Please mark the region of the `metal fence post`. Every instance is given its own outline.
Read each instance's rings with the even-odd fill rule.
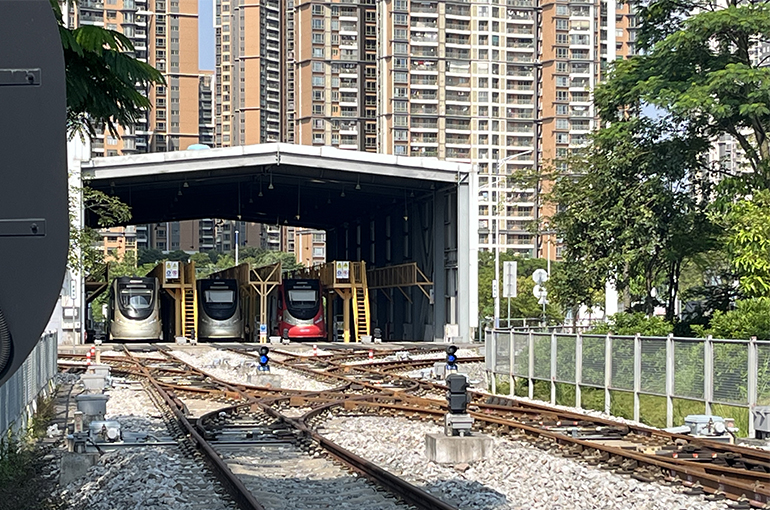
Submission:
[[[551,358],[550,362],[551,382],[550,380],[551,392],[551,404],[556,404],[556,384],[555,380],[557,375],[557,340],[556,333],[552,331],[551,334],[551,345],[550,354]]]
[[[513,330],[509,330],[509,396],[515,396],[515,389],[514,366],[515,368],[514,351],[515,345],[514,338],[514,334]]]
[[[669,334],[666,341],[666,383],[665,387],[666,395],[666,423],[669,428],[673,426],[673,397],[675,380],[674,379],[674,370],[675,366],[674,359],[674,349],[673,334]]]
[[[641,337],[639,333],[637,333],[634,338],[634,361],[633,365],[634,369],[633,378],[633,411],[634,421],[640,422],[640,401],[641,383],[642,361],[642,348]]]
[[[497,357],[497,353],[498,331],[493,328],[492,333],[492,355],[491,388],[491,394],[497,394],[496,381]]]
[[[575,406],[582,409],[582,397],[581,393],[582,375],[582,350],[583,346],[582,341],[582,335],[577,331],[575,341],[576,342],[575,349],[575,364],[576,362],[575,370]]]
[[[604,382],[605,398],[604,406],[605,410],[605,413],[610,414],[611,406],[611,397],[610,390],[612,378],[612,341],[611,332],[608,332],[605,339],[605,378]]]
[[[704,389],[705,411],[705,415],[712,415],[712,410],[711,408],[714,397],[713,392],[714,387],[713,346],[713,339],[712,335],[708,335],[704,343]]]
[[[534,338],[533,333],[530,329],[528,336],[528,353],[529,357],[528,362],[528,397],[533,400],[534,397],[534,361],[535,363],[534,354]]]
[[[755,432],[753,416],[753,411],[757,403],[757,389],[758,367],[757,336],[752,336],[748,344],[748,382],[747,386],[748,420],[748,438],[755,438]]]

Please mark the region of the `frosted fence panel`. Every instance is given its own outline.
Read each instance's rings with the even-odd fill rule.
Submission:
[[[605,344],[606,340],[605,336],[599,336],[585,335],[582,337],[583,349],[582,358],[583,362],[582,373],[582,384],[594,386],[604,386],[605,374]]]
[[[748,356],[748,344],[736,343],[721,343],[714,341],[714,389],[713,393],[715,402],[747,404]]]
[[[533,377],[539,379],[550,380],[551,376],[550,370],[551,348],[551,334],[546,334],[534,333],[534,372]]]
[[[557,346],[557,362],[556,379],[561,382],[575,383],[575,349],[576,339],[575,335],[560,335],[556,334]]]
[[[665,395],[666,367],[666,339],[649,339],[643,338],[641,341],[641,376],[640,381],[641,391],[661,395]]]
[[[757,390],[757,405],[770,405],[770,344],[758,343],[757,346],[758,355]]]
[[[612,367],[611,388],[632,391],[634,380],[634,337],[620,337],[612,336]]]
[[[697,399],[704,399],[704,345],[703,341],[684,341],[674,339],[674,395],[678,397]]]
[[[510,366],[510,358],[509,333],[495,332],[496,340],[496,362],[495,373],[508,373]]]
[[[528,377],[529,363],[529,336],[525,333],[514,333],[514,375],[520,377]]]

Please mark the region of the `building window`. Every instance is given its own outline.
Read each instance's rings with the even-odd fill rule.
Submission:
[[[406,0],[395,0],[394,3],[394,9],[400,11],[404,11],[408,10],[408,1]]]
[[[317,30],[322,30],[324,27],[324,20],[315,18],[312,21],[312,29]]]
[[[568,20],[564,19],[556,19],[555,24],[556,29],[559,30],[568,30]],[[558,12],[558,8],[557,6],[557,10]]]
[[[569,126],[569,121],[566,119],[562,118],[558,118],[557,120],[556,118],[556,129],[568,130]]]
[[[312,40],[313,44],[323,44],[324,42],[324,34],[322,33],[313,33],[312,36]]]
[[[315,86],[324,86],[324,77],[322,76],[313,76],[312,79],[312,85]]]
[[[408,125],[408,118],[405,116],[395,116],[394,119],[394,126],[399,127],[407,127]]]
[[[567,48],[557,47],[556,50],[556,58],[567,58],[568,56],[568,50]]]
[[[407,147],[404,145],[396,145],[394,148],[394,154],[397,155],[406,155],[407,151]]]
[[[407,49],[408,47],[406,43],[394,43],[394,54],[403,55],[407,54]]]
[[[393,17],[393,21],[395,25],[407,25],[408,23],[406,14],[394,14]]]
[[[324,56],[322,47],[314,47],[312,52],[312,56],[315,58],[321,58]]]
[[[568,91],[558,90],[556,92],[556,100],[559,101],[567,101],[568,99]]]
[[[408,79],[408,73],[402,72],[394,72],[394,82],[397,83],[407,83]]]
[[[321,5],[316,4],[312,5],[312,14],[317,15],[323,15],[324,13],[324,7]]]
[[[314,61],[312,64],[312,68],[313,72],[323,72],[324,70],[324,62]]]
[[[323,113],[323,105],[319,104],[313,104],[313,114],[318,115],[324,114]]]

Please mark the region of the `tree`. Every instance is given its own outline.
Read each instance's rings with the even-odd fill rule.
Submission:
[[[761,190],[756,193],[751,201],[740,201],[729,206],[725,221],[726,226],[725,237],[727,249],[731,256],[733,266],[737,271],[740,278],[741,291],[748,297],[770,297],[770,190]]]
[[[569,162],[571,173],[556,176],[551,199],[562,207],[553,217],[553,225],[565,243],[566,270],[557,281],[562,292],[567,297],[569,306],[586,304],[591,296],[602,291],[606,280],[614,280],[618,288],[638,300],[642,308],[649,316],[658,302],[652,289],[662,289],[667,319],[673,319],[682,265],[689,258],[709,249],[715,244],[716,230],[706,213],[710,191],[709,182],[702,178],[704,141],[691,137],[663,121],[636,117],[616,122],[594,134],[588,147]]]
[[[156,264],[160,261],[164,259],[164,255],[162,251],[157,249],[151,248],[139,248],[137,260],[140,265],[147,264]]]
[[[165,255],[165,260],[187,262],[190,258],[189,254],[182,250],[175,250]]]
[[[745,153],[752,172],[731,173],[726,169],[717,169],[728,177],[723,186],[733,191],[767,187],[770,182],[770,139],[770,69],[754,56],[759,45],[767,42],[770,31],[770,7],[767,2],[744,2],[729,0],[724,4],[703,0],[655,0],[638,5],[638,55],[616,62],[608,80],[597,88],[594,97],[602,119],[613,122],[623,120],[628,113],[640,113],[645,105],[655,105],[665,120],[692,137],[706,141],[725,133],[736,139]]]
[[[130,39],[118,32],[87,24],[74,29],[68,29],[64,26],[62,13],[57,0],[50,0],[58,25],[64,52],[67,93],[67,113],[68,131],[72,133],[85,131],[92,136],[96,134],[96,126],[106,125],[112,135],[117,135],[117,125],[133,125],[151,106],[151,101],[141,92],[152,85],[165,83],[162,74],[148,64],[135,59],[132,55],[135,51]]]

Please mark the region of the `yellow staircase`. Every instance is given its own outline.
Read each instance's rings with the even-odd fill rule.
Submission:
[[[184,290],[184,299],[182,323],[183,323],[183,337],[192,338],[194,334],[197,338],[197,332],[194,330],[197,323],[197,294],[195,291],[195,287]]]
[[[358,341],[361,337],[370,335],[370,313],[368,289],[366,275],[365,261],[357,264],[351,264],[351,282],[353,301],[353,310],[355,330],[355,339]]]

